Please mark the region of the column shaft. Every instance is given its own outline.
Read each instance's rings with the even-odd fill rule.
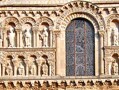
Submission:
[[[20,32],[17,31],[17,43],[16,47],[20,47],[20,38],[19,38],[20,36]]]
[[[38,66],[38,76],[41,76],[41,69],[39,63]]]
[[[2,73],[1,69],[2,67],[1,66],[1,62],[0,65],[0,77]]]
[[[52,47],[52,31],[50,29],[50,47]]]
[[[17,76],[17,68],[18,67],[14,66],[14,76]]]

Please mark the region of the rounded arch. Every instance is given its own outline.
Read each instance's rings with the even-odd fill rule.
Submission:
[[[50,18],[46,17],[42,17],[38,19],[36,23],[37,25],[38,26],[43,24],[41,23],[46,23],[50,26],[54,26],[54,24],[52,20]]]
[[[111,36],[111,30],[112,26],[111,28],[111,23],[116,20],[119,21],[119,14],[112,14],[108,16],[106,20],[106,29],[105,38],[104,36],[105,40],[104,42],[106,46],[110,45],[109,46],[111,45],[110,41],[111,42],[110,38]]]
[[[10,24],[10,23],[14,23],[15,27],[17,27],[18,29],[19,25],[19,20],[17,18],[13,17],[9,17],[5,19],[2,24],[3,26],[4,27]]]
[[[94,27],[94,29],[99,30],[99,26],[98,23],[90,14],[86,13],[73,13],[71,14],[67,17],[66,18],[63,23],[61,27],[65,29],[63,30],[66,30],[66,28],[70,22],[72,20],[78,18],[83,18],[91,22]]]
[[[88,19],[95,25],[93,26],[97,28],[97,30],[105,30],[105,25],[103,17],[99,14],[98,8],[97,6],[92,4],[93,3],[81,1],[73,1],[69,3],[67,3],[67,4],[60,8],[59,13],[60,16],[59,17],[56,24],[56,29],[63,30],[65,30],[68,22],[77,17],[83,17]]]
[[[107,25],[107,30],[110,30],[111,26],[110,28],[110,25],[113,20],[118,20],[119,22],[119,14],[112,14],[107,17],[107,22],[105,23],[107,23],[106,27]]]
[[[22,25],[26,23],[29,23],[33,26],[35,26],[36,21],[32,18],[30,17],[23,17],[20,21],[21,26]]]

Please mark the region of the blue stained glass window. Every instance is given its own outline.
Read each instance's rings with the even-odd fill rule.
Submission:
[[[66,75],[69,76],[93,76],[95,72],[94,55],[95,51],[94,53],[94,28],[92,24],[92,23],[87,20],[83,18],[77,18],[79,19],[75,19],[71,21],[66,30]]]

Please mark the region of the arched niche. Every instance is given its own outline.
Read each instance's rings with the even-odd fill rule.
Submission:
[[[119,75],[119,57],[118,59],[119,55],[116,53],[115,52],[112,56],[112,58],[111,69],[108,70],[111,70],[111,75]]]
[[[31,55],[29,58],[29,75],[38,75],[38,65],[36,61],[36,56],[35,55]]]
[[[108,16],[106,20],[107,20],[106,23],[107,23],[106,27],[107,31],[105,34],[105,42],[104,40],[105,46],[112,46],[113,44],[112,39],[111,41],[112,37],[111,38],[112,31],[112,27],[113,29],[116,25],[116,21],[117,23],[119,20],[119,15],[117,14],[112,14]],[[113,27],[113,25],[114,25],[114,26]],[[116,29],[116,31],[117,31],[117,30]]]
[[[49,76],[49,70],[50,72],[49,68],[49,64],[47,55],[43,55],[42,57],[41,64],[41,76]]]
[[[6,59],[5,72],[3,69],[3,73],[5,73],[5,75],[13,76],[14,70],[14,65],[12,59],[14,58],[10,55],[9,54],[6,58]]]
[[[115,19],[111,21],[113,22],[110,23],[110,41],[112,46],[118,46],[119,44],[118,39],[119,41],[119,20]]]
[[[9,22],[7,26],[7,33],[6,31],[7,35],[7,46],[9,47],[13,47],[11,48],[16,47],[17,47],[17,32],[15,28],[16,28],[16,26],[14,22]]]
[[[49,28],[49,24],[46,22],[42,22],[39,26],[40,30],[39,39],[39,43],[40,47],[49,47],[50,46],[51,38],[52,33]]]
[[[32,24],[29,22],[25,22],[22,26],[22,34],[23,46],[26,47],[33,47],[33,31]]]
[[[22,76],[26,75],[26,65],[24,56],[18,56],[17,71],[17,75],[22,75]]]
[[[52,42],[53,42],[52,37],[53,37],[53,26],[54,26],[54,24],[53,21],[50,18],[47,17],[42,17],[37,20],[36,24],[39,29],[40,34],[39,34],[39,43],[38,46],[40,46],[40,47],[52,47]],[[48,37],[44,38],[44,35]],[[44,45],[44,43],[48,45]],[[46,31],[44,31],[46,29]],[[44,40],[45,40],[45,43]],[[47,31],[47,32],[46,32]]]

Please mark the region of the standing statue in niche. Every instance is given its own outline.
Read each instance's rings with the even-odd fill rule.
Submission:
[[[34,61],[32,66],[31,64],[30,70],[29,71],[31,75],[36,75],[36,66]]]
[[[24,31],[24,43],[25,47],[31,47],[31,36],[32,38],[31,31],[31,26],[30,28],[28,24],[26,28]]]
[[[42,76],[48,76],[48,66],[46,62],[45,61],[42,65]]]
[[[111,39],[112,45],[117,46],[118,44],[118,29],[114,28],[113,27],[111,35]]]
[[[10,26],[10,28],[8,32],[7,31],[8,37],[8,46],[10,47],[14,47],[15,45],[15,31],[14,27]]]
[[[48,35],[49,37],[48,32],[48,28],[46,27],[44,27],[43,30],[42,36],[40,33],[40,35],[42,39],[42,46],[44,47],[48,47]]]
[[[24,75],[25,74],[24,69],[24,67],[22,63],[23,62],[19,63],[18,71],[18,75]]]
[[[7,70],[5,70],[7,75],[12,75],[13,73],[12,67],[11,63],[8,63],[6,69]]]
[[[115,59],[114,62],[112,64],[112,74],[114,75],[118,75],[118,64]]]

